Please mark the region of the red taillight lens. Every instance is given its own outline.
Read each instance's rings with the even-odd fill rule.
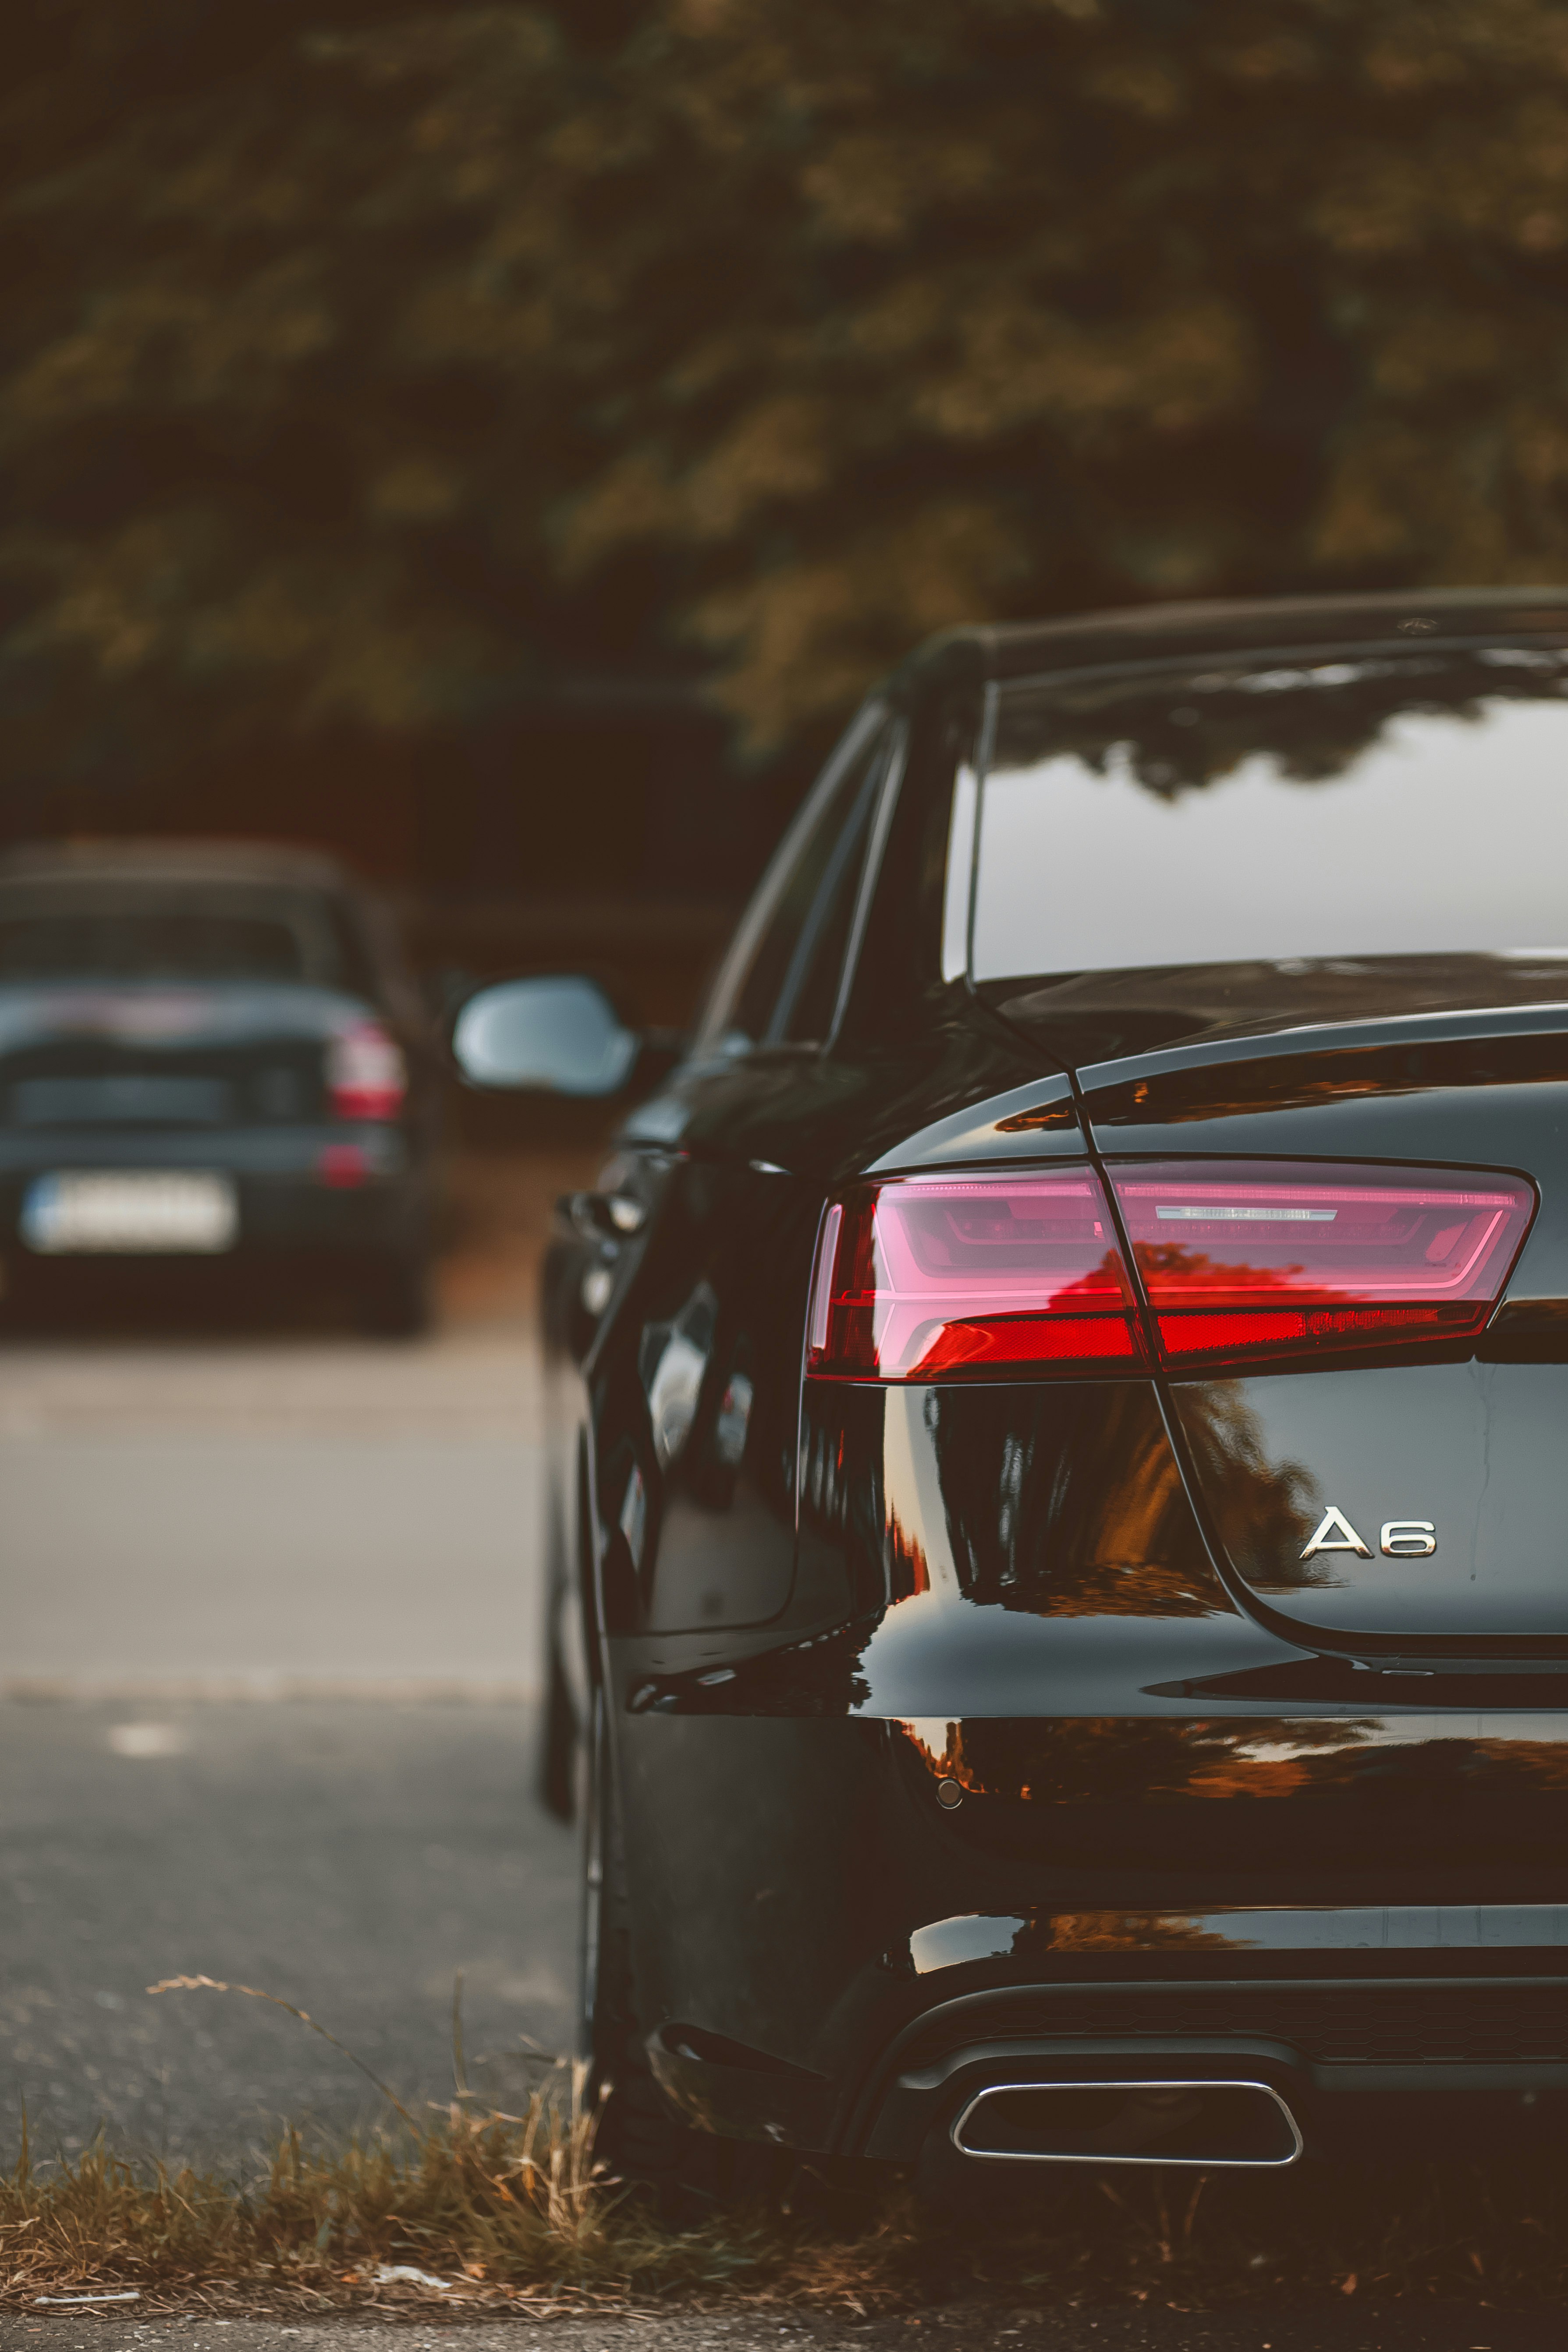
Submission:
[[[828,1209],[820,1234],[808,1321],[808,1369],[813,1374],[887,1381],[927,1381],[1009,1371],[1038,1375],[1091,1368],[1136,1370],[1143,1360],[1137,1318],[1105,1193],[1092,1171],[964,1177],[912,1177],[861,1186]]]
[[[1320,1359],[1349,1350],[1438,1346],[1479,1333],[1501,1294],[1534,1212],[1535,1192],[1524,1180],[1471,1171],[1195,1161],[1115,1166],[1110,1172],[1163,1362],[1171,1369],[1209,1372],[1231,1363]],[[899,1178],[858,1186],[827,1208],[819,1238],[807,1321],[807,1371],[816,1376],[899,1381],[1148,1370],[1142,1319],[1100,1178],[1077,1165],[1049,1171]]]
[[[1459,1171],[1227,1162],[1113,1167],[1111,1174],[1139,1276],[1155,1317],[1162,1351],[1173,1364],[1440,1343],[1479,1332],[1501,1292],[1534,1210],[1534,1193],[1522,1180]]]
[[[340,1120],[389,1120],[399,1115],[406,1092],[406,1064],[402,1049],[381,1024],[366,1021],[340,1030],[328,1041],[325,1072],[331,1118]]]

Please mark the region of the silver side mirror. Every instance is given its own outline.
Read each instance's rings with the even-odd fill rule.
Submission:
[[[602,989],[586,978],[568,974],[505,981],[481,989],[462,1005],[452,1030],[451,1050],[462,1076],[474,1087],[493,1089],[537,1089],[581,1098],[608,1097],[620,1091],[629,1081],[640,1050],[640,1038],[623,1025]]]

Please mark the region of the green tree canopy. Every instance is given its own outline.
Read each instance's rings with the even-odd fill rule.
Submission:
[[[1166,595],[1568,575],[1568,14],[1558,0],[652,0],[414,7],[389,0],[271,0],[264,10],[181,0],[34,0],[14,18],[3,128],[0,621],[11,763],[89,762],[106,713],[209,744],[239,723],[426,725],[571,674],[713,678],[758,740],[828,721],[881,666],[935,626]]]

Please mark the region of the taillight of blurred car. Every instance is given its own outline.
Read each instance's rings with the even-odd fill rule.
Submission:
[[[325,1074],[331,1118],[341,1121],[386,1121],[397,1118],[407,1092],[407,1066],[402,1048],[379,1023],[363,1020],[341,1030],[327,1043]]]

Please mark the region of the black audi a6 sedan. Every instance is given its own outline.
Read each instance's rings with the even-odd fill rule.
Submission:
[[[912,657],[857,716],[759,887],[679,1065],[659,1076],[585,982],[511,982],[469,1000],[453,1042],[470,1079],[628,1094],[616,1156],[554,1246],[549,1290],[556,1468],[551,1789],[565,1801],[574,1729],[586,1752],[584,2025],[636,2161],[652,2161],[662,2115],[709,2132],[984,2178],[1052,2161],[1279,2166],[1349,2137],[1423,2149],[1563,2124],[1568,2103],[1568,589],[1166,607],[945,636]]]
[[[351,1279],[367,1321],[389,1332],[417,1328],[425,1313],[431,1151],[440,1076],[422,1005],[379,909],[327,858],[258,845],[147,840],[34,845],[0,859],[0,1231],[14,1279],[44,1262],[289,1256],[330,1262]]]

